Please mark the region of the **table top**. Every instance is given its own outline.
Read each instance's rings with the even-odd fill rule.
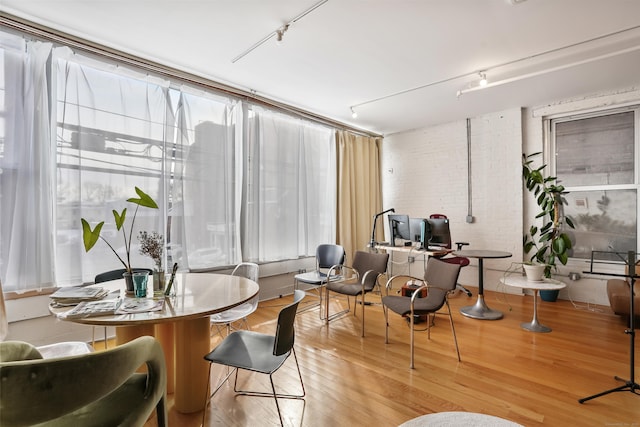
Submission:
[[[374,249],[381,250],[392,251],[408,253],[422,254],[432,256],[438,256],[447,254],[452,252],[452,250],[444,248],[440,250],[436,250],[420,249],[414,246],[402,246],[380,245],[376,245]]]
[[[487,258],[507,258],[513,255],[509,252],[490,250],[481,249],[479,250],[466,250],[454,251],[452,255],[469,258],[480,258],[478,259]]]
[[[566,287],[566,284],[560,281],[546,278],[541,281],[531,281],[526,278],[526,276],[518,274],[514,274],[501,277],[500,282],[506,285],[525,289],[548,290],[558,290]]]
[[[51,312],[62,319],[85,324],[108,326],[126,326],[146,324],[153,324],[198,318],[221,312],[249,301],[259,293],[259,285],[251,280],[241,277],[224,274],[204,273],[177,273],[173,288],[176,294],[172,296],[166,297],[164,310],[152,312],[132,313],[80,318],[66,319],[63,315],[73,307],[57,308],[50,307]],[[124,297],[125,280],[121,279],[102,283],[97,285],[114,291],[120,291],[121,297]]]

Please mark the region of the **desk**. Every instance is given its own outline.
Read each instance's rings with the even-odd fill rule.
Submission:
[[[436,256],[440,257],[452,252],[452,250],[444,248],[440,250],[435,250],[419,249],[413,246],[401,246],[381,245],[377,245],[373,248],[376,250],[384,250],[390,253],[389,261],[390,267],[388,270],[390,275],[393,276],[393,269],[391,268],[393,264],[393,253],[397,252],[406,254],[409,257],[423,256],[423,266],[422,275],[417,275],[422,278],[428,257],[432,256]],[[409,272],[410,274],[410,267]]]
[[[503,314],[499,311],[495,310],[489,308],[484,301],[483,288],[483,260],[486,258],[492,259],[503,258],[507,258],[512,256],[512,254],[508,252],[489,250],[462,250],[453,252],[454,255],[469,258],[474,258],[478,259],[478,296],[476,304],[472,306],[468,306],[460,308],[460,312],[464,315],[471,318],[485,320],[496,320],[502,318]]]
[[[539,323],[537,313],[538,290],[558,290],[564,288],[566,284],[557,280],[549,279],[545,279],[541,281],[530,281],[526,279],[526,277],[519,275],[511,275],[500,278],[500,280],[503,284],[514,287],[525,289],[532,289],[534,293],[534,299],[533,318],[531,322],[525,322],[521,324],[521,327],[526,330],[533,332],[550,332],[552,329]]]
[[[71,319],[64,319],[64,313],[70,309],[51,308],[51,312],[65,320],[97,326],[116,326],[116,344],[122,344],[143,335],[151,335],[158,339],[163,348],[167,365],[167,393],[175,392],[175,407],[179,412],[188,413],[200,411],[206,407],[208,364],[203,357],[211,351],[210,324],[209,316],[247,302],[259,292],[258,284],[246,278],[220,274],[196,273],[177,274],[174,286],[176,296],[166,297],[164,310],[157,312],[151,312]],[[124,293],[124,280],[109,281],[99,285],[111,290],[119,290]]]

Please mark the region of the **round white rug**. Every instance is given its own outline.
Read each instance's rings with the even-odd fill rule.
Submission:
[[[489,427],[523,427],[522,425],[494,416],[484,414],[465,412],[442,412],[438,413],[428,414],[409,420],[398,427]]]

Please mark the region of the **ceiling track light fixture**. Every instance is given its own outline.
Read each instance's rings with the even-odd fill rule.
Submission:
[[[479,82],[479,86],[482,87],[486,87],[488,83],[486,76],[486,73],[482,71],[481,70],[478,74],[480,79]]]
[[[358,113],[355,111],[354,107],[350,107],[350,110],[352,114],[352,118],[354,118],[354,119],[358,117]]]
[[[288,31],[289,27],[289,24],[286,24],[277,30],[276,31],[276,43],[279,45],[283,44],[282,43],[284,34]]]
[[[275,36],[276,38],[276,43],[281,43],[285,32],[289,29],[290,26],[298,21],[307,15],[327,2],[329,0],[321,0],[285,24],[274,31],[271,32],[246,50],[234,58],[233,58],[231,62],[234,63],[238,61],[263,44]]]
[[[527,79],[554,72],[560,71],[577,66],[586,64],[597,61],[640,50],[640,46],[633,46],[628,48],[589,58],[582,60],[569,63],[529,73],[519,75],[509,78],[489,83],[484,86],[481,85],[456,91],[458,97],[466,93],[475,91],[490,87],[494,87]]]

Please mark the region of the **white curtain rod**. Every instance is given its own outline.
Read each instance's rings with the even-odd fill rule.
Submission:
[[[281,110],[318,123],[364,136],[381,138],[382,135],[362,129],[358,129],[343,123],[264,97],[259,96],[255,93],[230,86],[158,63],[144,59],[50,28],[4,12],[0,12],[0,25],[26,34],[73,48],[98,56],[140,68],[147,72],[155,73],[165,77],[175,79],[211,90],[217,91],[243,99]]]

